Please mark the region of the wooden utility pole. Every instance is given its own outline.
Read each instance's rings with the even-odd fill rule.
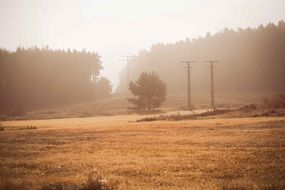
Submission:
[[[124,58],[120,60],[125,61],[126,61],[127,66],[126,64],[127,76],[127,81],[126,79],[127,84],[126,88],[128,89],[128,88],[130,81],[130,61],[133,56],[121,56]]]
[[[211,84],[211,105],[213,109],[215,109],[214,94],[214,63],[218,63],[218,61],[207,61],[205,62],[210,63],[210,68]]]
[[[191,61],[187,60],[188,61],[181,61],[181,63],[185,63],[188,65],[184,68],[187,68],[187,77],[188,81],[187,85],[188,97],[188,109],[191,110],[191,63],[195,63],[195,61]]]

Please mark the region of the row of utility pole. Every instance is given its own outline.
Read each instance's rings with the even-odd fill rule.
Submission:
[[[192,109],[191,98],[191,63],[196,63],[196,61],[190,60],[183,60],[185,61],[181,61],[181,63],[186,63],[187,75],[187,89],[188,99],[187,97],[188,103],[188,109],[190,110]],[[208,61],[205,61],[205,63],[210,63],[210,67],[211,89],[211,105],[213,109],[215,109],[214,92],[214,64],[217,63],[218,63],[218,61],[212,60]],[[130,73],[129,69],[130,65],[130,61],[133,56],[121,56],[123,57],[122,61],[126,61],[127,67],[127,88],[130,82]]]
[[[188,109],[192,110],[191,109],[192,105],[191,104],[191,63],[196,63],[196,61],[188,60],[184,60],[186,61],[181,61],[181,63],[185,63],[187,64],[185,68],[187,68],[187,76],[188,82],[187,82],[188,100]],[[210,68],[211,86],[211,105],[213,109],[215,109],[214,94],[214,64],[217,63],[218,63],[218,61],[214,61],[212,60],[210,61],[205,61],[206,63],[210,63]]]

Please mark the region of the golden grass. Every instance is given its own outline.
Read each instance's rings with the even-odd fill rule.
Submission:
[[[77,118],[46,120],[20,121],[7,121],[2,123],[5,127],[5,131],[0,131],[0,179],[18,181],[24,179],[32,183],[37,187],[47,183],[66,182],[78,184],[85,180],[88,175],[94,173],[101,173],[106,180],[117,183],[119,189],[237,189],[241,188],[248,189],[283,189],[285,185],[285,117],[205,119],[184,121],[163,121],[135,123],[131,122],[143,116],[133,115],[117,116],[86,118]],[[17,130],[28,125],[36,126],[36,130]]]

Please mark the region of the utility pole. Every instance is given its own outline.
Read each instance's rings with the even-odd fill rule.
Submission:
[[[187,77],[188,81],[187,85],[188,97],[188,109],[191,110],[191,69],[190,71],[191,67],[191,63],[195,63],[195,61],[185,60],[187,61],[181,61],[181,63],[185,63],[188,65],[184,68],[187,68]]]
[[[210,68],[211,84],[211,105],[213,109],[215,109],[214,94],[214,63],[218,63],[218,61],[207,61],[205,62],[210,63]]]
[[[127,66],[126,64],[127,75],[127,79],[126,81],[127,83],[126,87],[128,90],[128,88],[130,81],[130,67],[129,69],[130,65],[130,61],[133,56],[121,56],[124,58],[120,60],[125,61],[126,61]]]

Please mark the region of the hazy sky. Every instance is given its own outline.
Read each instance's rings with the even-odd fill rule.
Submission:
[[[147,49],[154,43],[167,43],[205,35],[207,31],[214,33],[226,27],[231,28],[244,27],[255,27],[262,23],[276,22],[280,20],[285,20],[285,0],[0,0],[0,47],[15,50],[18,45],[29,47],[34,45],[41,46],[47,45],[53,48],[67,49],[68,48],[80,50],[84,48],[87,50],[98,52],[102,57],[103,64],[105,68],[102,74],[110,78],[115,85],[118,80],[118,75],[125,63],[120,61],[120,56],[133,54],[137,54],[140,49]]]

